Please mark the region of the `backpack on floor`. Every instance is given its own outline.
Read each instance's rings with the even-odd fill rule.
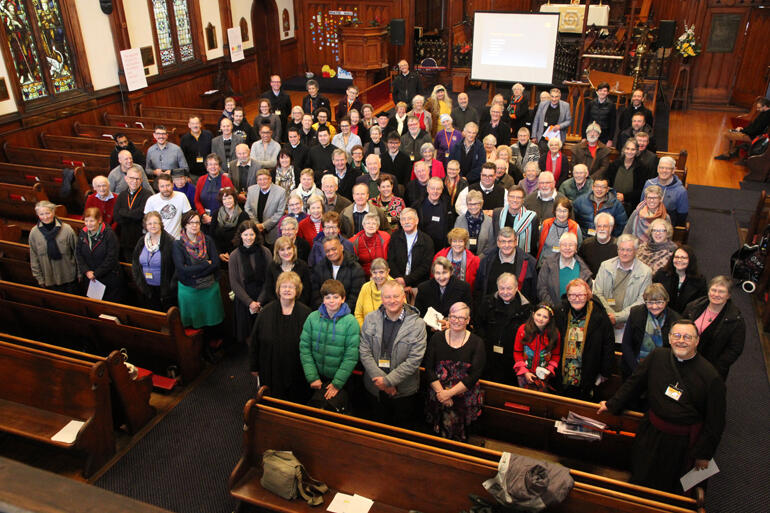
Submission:
[[[731,256],[731,274],[734,279],[740,282],[742,289],[748,293],[754,292],[764,270],[768,247],[770,240],[770,224],[765,229],[756,245],[745,244]]]

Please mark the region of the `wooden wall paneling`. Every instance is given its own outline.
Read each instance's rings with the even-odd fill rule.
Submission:
[[[70,48],[76,61],[77,72],[75,77],[79,77],[81,87],[88,92],[93,92],[93,85],[82,35],[82,31],[77,12],[77,9],[74,3],[64,2],[59,2],[62,16],[62,20],[70,36]]]
[[[736,75],[736,80],[732,95],[732,102],[743,107],[751,108],[756,96],[765,96],[768,85],[768,69],[770,65],[770,45],[768,45],[768,34],[770,34],[770,10],[753,8],[749,17],[749,28],[746,36],[745,47]]]
[[[219,0],[220,19],[222,35],[222,42],[224,54],[223,53],[224,58],[229,60],[230,53],[227,32],[228,29],[234,26],[232,18],[231,1],[229,0]]]
[[[490,10],[502,12],[530,12],[532,8],[532,4],[530,0],[490,0]]]
[[[256,51],[256,63],[258,74],[257,82],[261,90],[266,90],[269,85],[269,75],[275,73],[283,75],[282,66],[282,56],[280,52],[279,18],[277,7],[274,0],[256,1],[252,4],[251,19],[254,41],[254,47]]]
[[[299,56],[298,37],[282,40],[280,44],[280,48],[282,65],[281,69],[285,79],[290,78],[297,75],[301,75],[303,72]],[[299,32],[295,31],[295,35]]]

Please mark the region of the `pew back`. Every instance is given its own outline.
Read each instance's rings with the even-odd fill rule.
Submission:
[[[140,116],[126,116],[104,112],[103,119],[106,125],[129,128],[152,129],[156,126],[161,125],[165,126],[169,129],[173,128],[176,129],[176,133],[180,135],[189,131],[187,120],[181,120],[175,119]]]
[[[73,136],[56,134],[49,134],[45,132],[41,132],[39,136],[42,146],[47,149],[51,149],[109,155],[114,150],[116,145],[114,141],[106,138],[77,137]],[[140,140],[132,141],[138,150],[144,154],[149,146],[148,139],[145,138]]]
[[[222,111],[214,109],[210,109],[183,107],[159,106],[148,106],[139,103],[139,116],[143,117],[167,119],[181,121],[186,123],[190,116],[198,116],[203,124],[209,126],[218,127],[222,115]]]
[[[154,128],[146,128],[144,129],[129,127],[130,128],[104,125],[86,124],[75,121],[73,124],[74,135],[81,136],[110,139],[107,135],[114,137],[117,133],[122,133],[127,136],[131,140],[144,140],[151,141],[150,145],[154,144]],[[178,138],[175,128],[168,128],[169,141],[178,142]]]
[[[40,183],[48,197],[54,202],[66,205],[68,209],[77,212],[82,212],[85,204],[85,199],[90,190],[90,186],[82,166],[74,167],[74,179],[69,196],[62,195],[61,190],[63,180],[62,167],[43,167],[35,165],[16,164],[0,162],[0,182],[21,185],[32,185]]]
[[[58,168],[65,166],[71,167],[82,166],[85,171],[88,183],[97,175],[106,175],[109,171],[109,154],[98,154],[69,151],[65,152],[59,150],[14,146],[6,142],[3,147],[7,160],[12,163]]]

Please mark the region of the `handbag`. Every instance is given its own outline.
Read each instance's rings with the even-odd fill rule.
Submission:
[[[311,506],[317,506],[323,504],[323,494],[328,491],[328,487],[323,483],[312,478],[298,459],[289,451],[266,450],[263,454],[262,461],[263,472],[260,482],[263,488],[287,500],[293,500],[299,495]]]
[[[326,391],[327,383],[324,383],[320,389],[315,390],[308,404],[309,406],[345,415],[351,411],[350,402],[348,394],[345,388],[340,389],[336,395],[332,398],[327,400],[324,396]]]

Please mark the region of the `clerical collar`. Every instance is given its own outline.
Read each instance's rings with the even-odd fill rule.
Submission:
[[[690,358],[682,359],[675,355],[674,355],[677,361],[679,362],[683,362],[688,361],[694,358],[697,354],[696,352],[695,354],[694,354]]]
[[[480,188],[483,192],[488,193],[492,192],[494,189],[494,183],[491,187],[487,188],[482,185],[484,184],[479,183]]]

